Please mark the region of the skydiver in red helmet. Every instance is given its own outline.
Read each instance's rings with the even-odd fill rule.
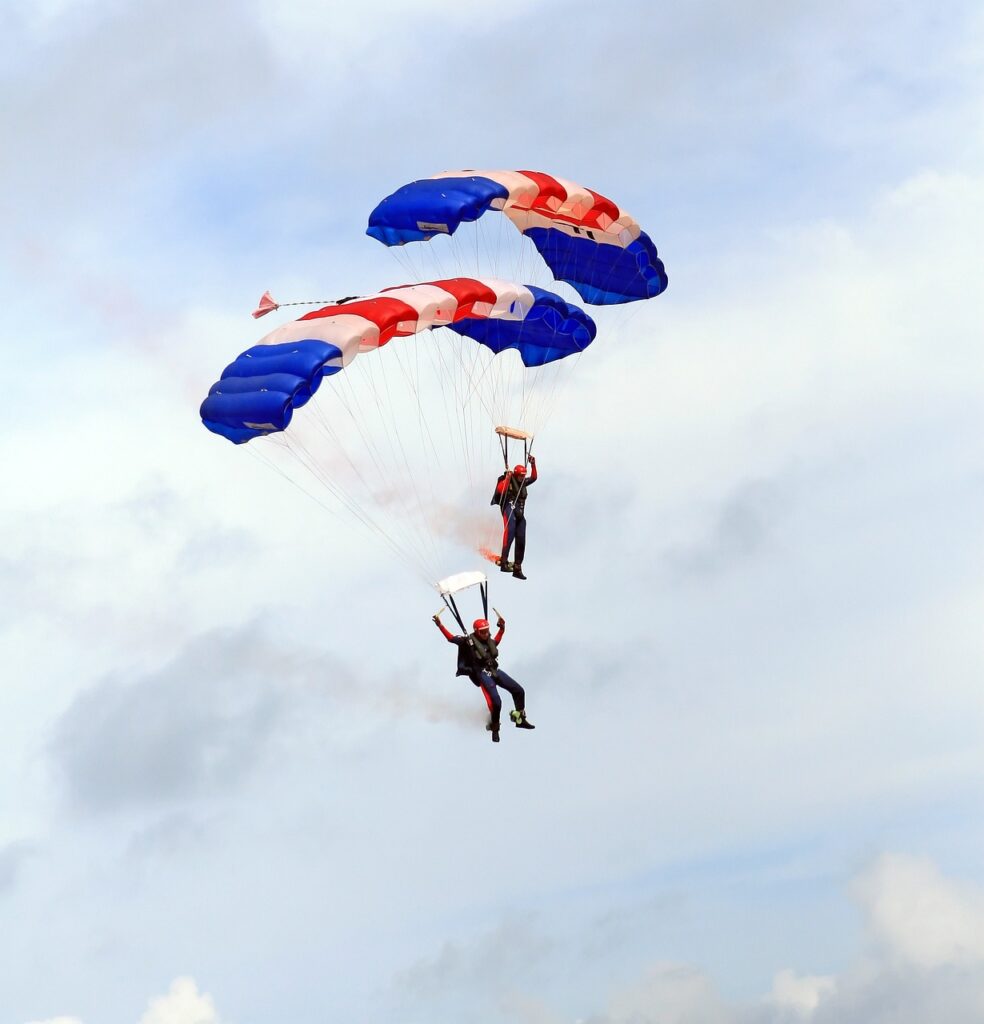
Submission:
[[[490,634],[489,622],[485,619],[476,619],[473,624],[473,632],[465,636],[455,636],[440,622],[440,614],[435,614],[432,618],[447,640],[458,647],[458,663],[456,675],[469,677],[483,692],[490,712],[490,720],[487,727],[491,732],[493,742],[499,742],[501,699],[497,687],[503,687],[511,694],[515,709],[510,712],[510,718],[517,728],[532,730],[536,727],[526,719],[524,688],[510,676],[498,667],[498,645],[501,641],[505,630],[505,620],[500,614],[497,620],[498,631],[494,638]]]
[[[516,579],[526,580],[522,568],[526,543],[526,529],[525,508],[528,486],[536,482],[538,478],[535,456],[530,455],[529,460],[532,471],[528,476],[525,464],[516,465],[512,471],[508,470],[498,477],[491,504],[500,506],[503,522],[502,548],[499,563],[501,572],[511,572]],[[515,540],[514,560],[509,562],[509,550]]]

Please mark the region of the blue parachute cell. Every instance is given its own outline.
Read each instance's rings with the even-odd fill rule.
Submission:
[[[655,297],[666,289],[668,281],[664,266],[649,236],[642,231],[637,239],[624,248],[607,245],[599,245],[587,238],[571,236],[557,230],[534,228],[526,232],[556,277],[570,284],[586,302],[597,305],[618,304]]]
[[[212,385],[200,411],[204,426],[238,444],[260,436],[286,429],[295,408],[303,406],[317,389],[324,377],[338,372],[341,367],[331,363],[342,358],[341,350],[335,345],[316,339],[278,344],[252,346],[226,367],[219,381]]]
[[[483,177],[452,177],[418,181],[407,184],[382,201],[370,215],[367,234],[388,246],[401,245],[408,242],[428,240],[438,234],[452,234],[464,222],[475,221],[488,210],[495,199],[505,200],[509,191],[503,186]]]
[[[516,349],[526,367],[540,366],[582,351],[594,340],[596,333],[594,321],[582,310],[551,292],[527,285],[536,300],[522,321],[506,320],[466,320],[450,325],[451,329],[484,345],[496,353],[509,349]]]

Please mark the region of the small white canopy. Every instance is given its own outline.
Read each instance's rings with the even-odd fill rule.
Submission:
[[[488,581],[484,572],[478,571],[470,571],[455,574],[440,581],[435,585],[442,595],[450,595],[473,586],[483,585]]]

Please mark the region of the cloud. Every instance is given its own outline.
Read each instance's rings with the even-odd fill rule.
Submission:
[[[6,547],[0,558],[0,633],[23,623],[25,619],[60,620],[65,630],[83,634],[88,646],[96,635],[132,635],[147,628],[146,605],[153,602],[161,619],[172,613],[177,602],[187,611],[186,595],[193,599],[196,579],[227,567],[256,564],[261,556],[261,542],[254,531],[220,523],[197,504],[193,494],[183,494],[152,479],[140,479],[141,469],[133,464],[129,495],[118,497],[110,492],[100,497],[92,491],[72,498],[66,497],[41,511],[35,508],[0,513]],[[121,604],[120,593],[126,589],[130,601]],[[110,486],[122,486],[118,475]],[[37,528],[41,518],[45,529]]]
[[[839,974],[801,974],[786,966],[775,972],[770,991],[758,999],[740,1001],[725,997],[713,977],[698,966],[661,960],[650,964],[636,980],[612,991],[604,1009],[582,1014],[581,1024],[924,1024],[928,1021],[977,1024],[984,1006],[984,892],[944,877],[932,861],[899,854],[886,854],[858,875],[851,888],[873,939],[872,947],[849,962]],[[398,978],[398,991],[407,1007],[423,1011],[454,1004],[457,993],[492,990],[499,998],[480,999],[471,1019],[486,1022],[506,1020],[547,1024],[571,1019],[569,1015],[539,996],[536,984],[545,965],[576,978],[575,959],[579,945],[576,938],[546,934],[528,918],[501,925],[473,942],[448,943],[437,957],[421,962]]]
[[[322,731],[324,741],[341,729],[359,730],[366,722],[408,718],[478,730],[487,717],[484,701],[469,683],[437,693],[405,668],[398,677],[360,677],[342,660],[314,647],[291,647],[271,639],[267,626],[252,621],[243,627],[217,629],[192,637],[161,667],[127,676],[118,672],[105,676],[79,692],[55,724],[49,748],[55,770],[72,805],[83,811],[112,811],[128,807],[167,805],[235,790],[245,783],[273,746],[308,727]],[[187,832],[185,818],[174,818],[179,834]],[[452,648],[447,669],[454,665]]]
[[[218,630],[195,638],[162,667],[130,679],[110,675],[79,693],[57,723],[50,749],[68,796],[77,807],[93,810],[112,810],[131,805],[154,804],[192,798],[239,785],[254,768],[298,700],[310,695],[303,690],[320,678],[345,674],[331,659],[310,659],[268,641],[253,624],[237,630]]]
[[[733,565],[748,560],[767,550],[774,533],[774,525],[783,514],[784,496],[774,481],[754,480],[738,484],[721,502],[706,537],[686,544],[671,545],[663,555],[664,562],[676,578],[709,577],[725,571]]]
[[[924,971],[949,966],[984,967],[984,893],[970,887],[958,885],[944,878],[937,866],[929,860],[886,854],[857,879],[853,890],[865,909],[870,928],[877,943],[891,956]]]
[[[167,994],[151,1000],[147,1010],[140,1019],[139,1024],[220,1024],[220,1020],[210,995],[199,992],[195,979],[188,977],[179,977],[173,981]]]
[[[651,967],[637,984],[613,997],[610,1008],[602,1017],[588,1019],[593,1024],[654,1024],[728,1024],[730,1014],[712,982],[701,972],[687,966],[674,964],[656,964]]]
[[[0,848],[0,895],[15,885],[17,876],[26,860],[35,853],[35,844],[22,840],[9,843]]]
[[[191,977],[183,976],[175,979],[166,994],[151,999],[146,1010],[140,1018],[138,1024],[222,1024],[210,995],[199,991],[196,981]],[[73,1016],[61,1016],[42,1020],[29,1021],[25,1024],[83,1024],[82,1020]]]
[[[428,1005],[453,1006],[463,997],[487,1008],[488,1019],[497,1019],[514,999],[529,994],[529,982],[540,974],[557,949],[556,942],[546,938],[526,918],[514,918],[501,924],[474,943],[447,942],[435,957],[419,962],[394,978],[394,991],[401,1003],[409,1007]]]
[[[777,973],[773,980],[772,991],[766,999],[780,1009],[787,1009],[804,1016],[809,1016],[818,1006],[821,1000],[832,994],[836,989],[836,980],[831,976],[810,975],[798,976],[794,971],[786,969]]]

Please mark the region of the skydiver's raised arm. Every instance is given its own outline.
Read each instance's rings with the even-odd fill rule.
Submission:
[[[440,620],[439,614],[435,614],[432,618],[439,629],[448,641],[454,643],[458,638],[448,630]]]
[[[505,630],[505,619],[500,615],[497,621],[498,631],[494,638],[494,642],[498,645],[502,640]]]
[[[526,481],[527,486],[537,481],[538,477],[536,461],[535,456],[530,455],[529,460],[532,470],[532,471],[529,477]]]

